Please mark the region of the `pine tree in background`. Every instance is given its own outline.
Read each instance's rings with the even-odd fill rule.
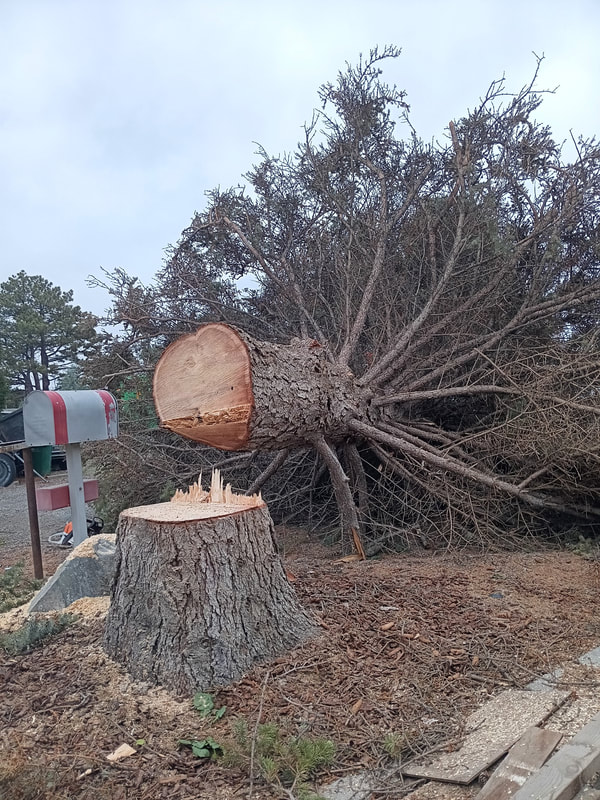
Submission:
[[[92,315],[73,304],[73,291],[63,291],[40,275],[29,275],[23,270],[0,284],[0,369],[13,389],[21,389],[27,394],[34,390],[48,390],[52,380],[58,377],[81,357],[89,353],[97,338],[95,327],[98,320]]]

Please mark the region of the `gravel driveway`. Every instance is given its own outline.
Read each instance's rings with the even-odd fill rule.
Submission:
[[[26,490],[24,479],[20,478],[7,487],[0,487],[0,567],[7,567],[22,559],[30,548],[30,537]],[[52,534],[63,530],[65,524],[70,518],[70,507],[51,511],[39,511],[38,515],[42,548],[42,554],[59,551],[66,552],[48,544],[48,537]],[[36,487],[68,483],[67,471],[51,473],[46,482],[36,477]],[[94,514],[93,505],[88,504],[87,509],[89,514]]]

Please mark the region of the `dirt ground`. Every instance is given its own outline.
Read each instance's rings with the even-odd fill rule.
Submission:
[[[135,682],[106,657],[101,647],[106,601],[79,601],[79,621],[26,655],[0,655],[0,799],[142,800],[251,797],[247,763],[232,767],[195,758],[188,749],[177,748],[178,739],[210,737],[226,746],[235,741],[234,730],[242,718],[252,733],[258,720],[277,724],[282,736],[323,737],[336,743],[335,764],[318,776],[322,785],[359,769],[385,767],[416,754],[455,746],[466,714],[502,688],[524,686],[539,675],[572,663],[579,655],[600,644],[600,563],[561,550],[494,554],[415,552],[359,562],[340,562],[334,552],[300,530],[279,531],[285,565],[296,577],[295,590],[320,625],[320,636],[271,663],[258,667],[235,685],[215,692],[215,707],[227,706],[222,720],[203,721],[188,698],[173,698],[164,690]],[[404,797],[417,786],[397,778],[373,794],[373,798]],[[289,792],[254,777],[252,798],[290,798]],[[597,678],[580,670],[571,689],[597,699]],[[136,754],[112,764],[105,758],[123,742],[132,746]],[[19,614],[8,612],[3,627],[18,626]],[[25,546],[11,555],[31,563]]]
[[[27,561],[29,557],[30,543],[30,533],[25,484],[23,478],[20,478],[7,487],[0,487],[0,570],[13,566],[24,556]],[[39,511],[38,516],[42,554],[46,575],[51,575],[65,556],[64,552],[49,544],[48,537],[63,530],[66,522],[70,519],[70,507],[51,511]],[[36,488],[68,483],[67,471],[54,472],[45,479],[36,478]],[[90,503],[85,507],[90,517],[94,515],[94,505]]]

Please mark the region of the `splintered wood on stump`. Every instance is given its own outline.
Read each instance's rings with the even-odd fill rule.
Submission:
[[[255,663],[276,657],[314,634],[316,629],[294,594],[274,545],[273,526],[268,510],[261,498],[235,497],[230,490],[221,493],[208,494],[197,487],[195,497],[180,495],[175,502],[132,508],[121,513],[117,534],[117,567],[105,632],[105,650],[137,679],[158,683],[179,695],[226,685],[242,677]]]
[[[313,340],[297,340],[289,345],[261,342],[226,324],[212,323],[201,326],[195,333],[182,336],[166,349],[156,366],[153,383],[154,399],[161,425],[185,437],[224,450],[277,450],[288,447],[303,446],[315,436],[325,435],[330,441],[342,438],[348,433],[348,420],[361,416],[365,402],[350,370],[327,361],[319,343]]]

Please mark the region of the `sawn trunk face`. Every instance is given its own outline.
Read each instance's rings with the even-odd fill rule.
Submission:
[[[364,402],[351,371],[327,361],[319,344],[311,340],[298,340],[288,346],[258,341],[225,324],[207,324],[194,333],[180,338],[165,351],[157,365],[154,376],[154,398],[161,425],[183,436],[225,450],[261,449],[272,450],[305,445],[314,435],[324,435],[330,440],[341,439],[348,433],[348,420],[364,415]]]
[[[180,695],[230,684],[250,670],[255,663],[272,658],[293,647],[316,632],[313,624],[298,602],[274,547],[272,522],[266,506],[199,520],[192,504],[184,504],[178,520],[169,520],[173,503],[126,510],[120,517],[117,540],[117,569],[105,634],[105,648],[110,656],[123,664],[135,678],[160,684]]]

